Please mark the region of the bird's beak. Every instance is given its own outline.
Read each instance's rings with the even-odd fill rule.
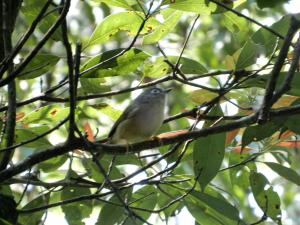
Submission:
[[[169,89],[165,89],[164,92],[167,93],[171,91],[173,89],[171,88],[167,88]]]

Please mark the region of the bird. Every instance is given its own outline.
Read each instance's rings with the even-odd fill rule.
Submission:
[[[158,131],[162,124],[164,119],[167,97],[167,93],[172,89],[165,89],[157,87],[146,88],[137,98],[135,98],[124,111],[115,123],[111,129],[108,135],[108,143],[111,144],[126,144],[126,145],[146,140],[150,138]]]

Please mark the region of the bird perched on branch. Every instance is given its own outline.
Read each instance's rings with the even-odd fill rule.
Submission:
[[[164,89],[156,87],[152,87],[147,89],[142,93],[127,107],[123,113],[115,123],[109,133],[108,138],[109,139],[108,143],[113,144],[127,144],[141,141],[149,139],[152,136],[158,131],[162,124],[164,119],[165,110],[167,94],[171,89]]]

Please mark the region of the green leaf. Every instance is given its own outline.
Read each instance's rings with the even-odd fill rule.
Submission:
[[[183,11],[192,12],[197,13],[203,15],[208,15],[210,14],[217,9],[217,6],[213,3],[207,3],[207,1],[205,0],[175,0],[177,1],[164,0],[162,3],[162,5],[168,5],[169,7],[170,8]]]
[[[201,201],[206,205],[210,207],[218,212],[223,215],[232,220],[236,220],[237,222],[240,218],[239,217],[239,212],[237,208],[233,206],[229,203],[226,200],[215,197],[205,193],[203,192],[193,191],[192,190],[191,195],[195,197]]]
[[[151,33],[143,37],[143,44],[149,44],[154,43],[160,40],[161,39],[171,31],[172,31],[178,22],[181,17],[183,13],[180,11],[169,9],[164,9],[166,10],[161,10],[161,14],[162,14],[164,18],[164,22],[155,28],[155,30]]]
[[[144,14],[140,12],[134,11],[129,11],[127,12],[122,12],[114,14],[108,16],[98,25],[93,33],[90,38],[86,47],[89,47],[93,45],[105,43],[107,41],[115,34],[120,31],[127,31],[129,35],[136,35],[144,19]],[[147,20],[143,29],[140,34],[145,34],[148,32],[153,30],[157,26],[161,24],[158,21],[152,17]]]
[[[92,0],[92,2],[99,3],[103,2],[104,3],[108,5],[124,8],[128,9],[132,9],[132,5],[135,5],[136,3],[136,1],[134,0]]]
[[[33,59],[18,76],[18,78],[22,80],[31,79],[35,78],[44,74],[52,70],[54,65],[56,65],[60,58],[58,56],[47,54],[37,54]]]
[[[209,101],[218,96],[218,94],[204,89],[199,89],[201,90],[196,90],[189,93],[189,98],[194,102],[198,104],[202,104]]]
[[[126,217],[126,213],[127,213],[123,205],[123,204],[116,195],[115,195],[108,200],[112,203],[105,203],[100,212],[96,225],[118,224],[122,224],[121,223]],[[130,198],[130,197],[132,193],[132,189],[127,189],[129,190],[118,192],[119,196],[124,200]]]
[[[241,165],[234,167],[229,170],[230,179],[232,186],[236,185],[244,189],[245,191],[249,186],[249,176],[250,174],[247,168],[246,169],[244,164],[243,166],[241,163]],[[253,157],[248,154],[245,153],[241,154],[231,151],[229,157],[229,166],[237,165],[250,157]]]
[[[249,29],[249,25],[247,21],[247,20],[236,15],[235,13],[229,11],[221,14],[223,18],[220,22],[231,32],[234,33],[239,32],[243,32],[247,33]]]
[[[14,225],[12,223],[8,222],[8,221],[1,218],[0,219],[0,224],[3,225]]]
[[[236,70],[244,69],[249,66],[254,64],[256,61],[257,56],[258,58],[258,51],[259,45],[258,45],[254,43],[250,40],[248,40],[243,47],[241,52],[237,60],[236,66]]]
[[[133,193],[132,197],[130,201],[131,202],[130,206],[149,210],[153,210],[155,207],[157,203],[157,190],[152,186],[144,186],[137,191]],[[151,213],[146,211],[138,210],[133,209],[133,211],[143,218],[145,220],[146,220],[150,217]],[[136,222],[141,222],[132,217],[129,217],[124,224],[125,225],[129,225],[136,224]]]
[[[258,7],[262,9],[265,8],[272,8],[280,4],[288,3],[291,0],[278,0],[274,1],[270,0],[256,0]]]
[[[53,123],[59,122],[66,118],[68,116],[69,112],[69,107],[63,107],[59,104],[51,104],[53,105],[48,105],[37,109],[31,112],[25,116],[20,120],[21,123],[26,125],[31,124],[49,124],[53,125]]]
[[[288,129],[298,134],[300,134],[300,116],[298,115],[295,115],[291,116],[287,117],[287,118],[284,124]]]
[[[36,137],[40,134],[40,133],[36,131],[35,127],[31,128],[19,128],[15,130],[15,143],[20,143]],[[42,148],[46,148],[52,146],[50,142],[44,137],[43,137],[36,140],[25,145],[22,145],[31,148],[37,148],[41,149]],[[44,126],[45,129],[49,129],[49,128]]]
[[[60,156],[54,157],[48,160],[44,161],[43,162],[38,164],[38,168],[42,170],[42,171],[47,173],[53,171],[57,170],[57,169],[65,163],[68,158],[66,155],[64,155]]]
[[[89,177],[99,183],[101,183],[104,181],[104,177],[99,168],[95,163],[95,162],[90,159],[84,158],[86,159],[82,159],[82,163]],[[113,179],[119,179],[124,177],[124,176],[119,170],[117,167],[113,167],[110,174],[110,178]],[[101,160],[101,164],[106,171],[107,171],[111,161]]]
[[[218,133],[220,134],[215,134],[204,137],[197,139],[194,145],[193,153],[194,173],[198,177],[198,181],[203,191],[206,186],[217,174],[219,170],[223,160],[225,151],[225,145],[226,133]],[[222,114],[221,109],[217,109],[216,112],[211,111],[209,114],[212,115],[216,113],[219,115]]]
[[[110,86],[103,84],[107,82],[106,81],[104,78],[86,78],[82,77],[81,79],[80,77],[80,83],[84,92],[87,93],[91,93],[95,94],[100,93],[107,92],[111,90]]]
[[[26,0],[25,4],[21,7],[21,11],[26,19],[27,24],[30,25],[39,13],[44,4],[44,1],[28,0]],[[46,13],[46,16],[43,17],[41,21],[39,21],[37,28],[45,34],[49,29],[55,22],[56,21],[58,16],[60,16],[56,12],[57,10],[53,10],[54,8],[55,7],[49,7],[49,9],[54,11],[52,13]],[[57,29],[52,35],[51,38],[52,38],[56,41],[59,41],[61,38],[61,29]]]
[[[268,166],[274,171],[281,176],[290,181],[300,186],[300,176],[296,171],[292,169],[281,165],[281,164],[270,162],[263,162]]]
[[[43,215],[46,211],[46,209],[44,210],[42,210],[28,214],[24,214],[24,213],[19,215],[18,222],[21,224],[39,224]],[[41,195],[38,197],[34,199],[25,205],[22,209],[30,209],[46,205],[50,202],[49,201],[50,194],[48,193],[44,195]]]
[[[264,213],[275,221],[281,221],[280,199],[278,195],[273,189],[272,187],[267,187],[269,186],[269,182],[265,176],[263,174],[255,172],[252,171],[250,175],[250,183],[253,194],[255,199],[257,203]]]
[[[84,74],[81,78],[99,78],[111,76],[126,75],[136,70],[150,55],[144,51],[134,48],[133,48],[126,52],[122,55],[109,61],[110,62],[104,63],[98,68]],[[90,68],[111,58],[119,54],[125,50],[124,48],[119,48],[121,49],[116,49],[108,51],[94,57],[89,60],[81,67],[80,71],[82,72]]]
[[[150,61],[145,63],[144,68],[144,76],[155,78],[161,77],[165,75],[171,71],[171,69],[169,65],[165,62],[164,61],[164,57],[160,56],[162,57],[157,57],[154,61],[150,62]],[[183,57],[181,57],[180,62],[180,68],[183,73],[187,75],[190,74],[198,74],[207,73],[208,71],[204,66],[195,60]],[[168,56],[168,60],[174,64],[178,61],[178,56]]]
[[[272,121],[265,124],[260,125],[250,126],[246,128],[243,134],[242,141],[242,148],[243,148],[249,144],[254,141],[259,141],[271,136],[274,133],[281,128],[281,124]]]
[[[252,79],[250,79],[243,84],[243,87],[258,87],[265,88],[266,84],[270,78],[270,74],[262,74],[264,75],[260,75]],[[300,72],[295,72],[293,79],[290,85],[291,85],[291,89],[285,94],[287,94],[295,96],[300,96]],[[281,72],[278,77],[277,81],[276,88],[277,89],[282,85],[286,76],[286,72]]]
[[[65,215],[65,217],[69,224],[83,225],[86,223],[82,222],[82,220],[88,217],[92,213],[93,205],[91,200],[86,200],[84,201],[83,201],[67,204],[62,205],[61,207]],[[62,190],[61,195],[61,199],[62,201],[77,197],[91,194],[91,192],[88,188],[74,187],[66,187]],[[75,177],[78,176],[75,172],[71,171],[70,174],[71,177]]]
[[[192,202],[186,202],[185,206],[186,206],[188,210],[199,224],[209,224],[220,225],[224,225],[224,223],[217,218],[215,216],[208,213],[206,207],[200,206],[199,205]]]
[[[273,52],[276,45],[277,39],[277,37],[268,31],[262,28],[261,28],[253,34],[251,38],[252,38],[253,42],[259,45],[262,52],[264,54],[267,56],[271,55]]]

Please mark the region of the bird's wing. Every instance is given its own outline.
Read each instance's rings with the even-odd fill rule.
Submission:
[[[117,120],[111,129],[108,135],[108,138],[111,138],[115,132],[120,123],[130,118],[131,118],[136,115],[137,111],[138,111],[138,107],[136,106],[134,105],[136,104],[132,104],[128,106],[122,114]]]

